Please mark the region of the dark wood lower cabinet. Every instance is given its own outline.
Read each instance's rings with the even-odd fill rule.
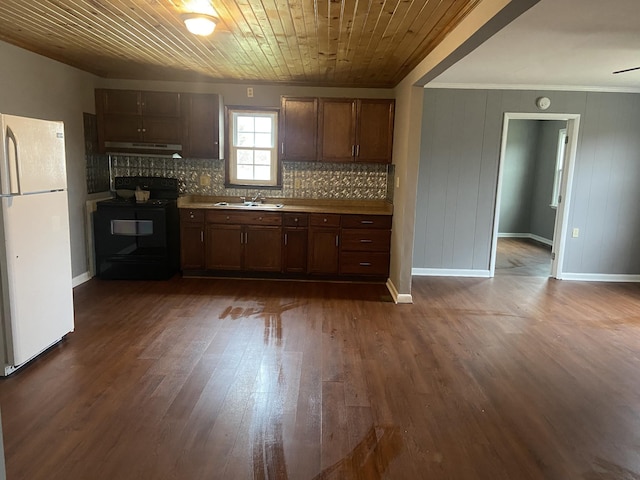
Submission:
[[[280,272],[282,263],[282,231],[281,227],[271,226],[246,226],[244,233],[244,241],[243,245],[244,253],[244,258],[243,269],[249,271]]]
[[[339,228],[332,228],[312,227],[309,231],[308,274],[330,275],[338,273],[339,249],[339,240],[340,232]]]
[[[201,224],[195,224],[187,223],[182,225],[181,230],[181,264],[183,269],[205,269],[204,241],[204,226]]]
[[[307,273],[307,262],[308,230],[305,228],[285,228],[283,234],[283,272],[288,273]]]
[[[180,248],[181,268],[184,270],[201,270],[205,269],[205,239],[204,212],[201,210],[196,210],[180,209],[180,232],[181,250]]]
[[[389,274],[390,244],[390,216],[289,213],[279,214],[253,211],[193,210],[181,210],[181,266],[183,271],[262,272],[273,274],[296,274],[331,277],[335,276],[383,278]]]
[[[209,270],[242,270],[242,255],[243,250],[242,237],[243,233],[241,225],[228,225],[208,224],[206,228],[206,268]]]

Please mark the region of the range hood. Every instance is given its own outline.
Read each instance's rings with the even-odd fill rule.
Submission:
[[[155,143],[133,142],[113,142],[107,141],[104,142],[105,148],[115,152],[138,151],[153,151],[176,152],[181,152],[183,148],[181,144],[163,144]]]

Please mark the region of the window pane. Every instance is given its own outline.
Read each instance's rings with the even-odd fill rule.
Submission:
[[[253,174],[253,167],[250,165],[238,165],[237,170],[237,178],[243,180],[252,180],[254,179]]]
[[[254,155],[255,160],[254,160],[257,165],[265,165],[270,166],[271,162],[271,151],[265,150],[255,150],[255,157]]]
[[[270,167],[266,166],[256,166],[255,169],[255,179],[258,180],[270,180]]]
[[[255,132],[269,133],[269,135],[272,131],[272,119],[269,117],[255,117]]]
[[[253,147],[255,146],[254,141],[254,134],[252,133],[238,133],[236,146]]]
[[[237,118],[237,130],[240,132],[251,132],[255,131],[254,125],[255,125],[254,121],[254,117],[248,116],[240,116],[240,114]]]
[[[229,117],[230,125],[229,138],[231,145],[228,165],[231,183],[245,184],[249,183],[259,185],[273,185],[277,182],[278,156],[276,143],[278,124],[278,113],[265,111],[259,108],[255,110],[247,109],[231,110]]]
[[[237,152],[237,156],[238,164],[249,165],[253,164],[254,160],[254,151],[252,150],[242,150],[238,149]]]
[[[256,147],[267,148],[271,148],[273,147],[272,142],[272,138],[271,134],[257,133],[255,135],[255,145]]]

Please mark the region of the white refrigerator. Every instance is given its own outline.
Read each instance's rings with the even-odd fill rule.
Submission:
[[[0,367],[0,375],[7,376],[53,345],[74,329],[74,320],[68,207],[63,123],[0,114],[1,137],[0,168],[0,199],[2,203],[0,211],[0,352],[3,363]]]

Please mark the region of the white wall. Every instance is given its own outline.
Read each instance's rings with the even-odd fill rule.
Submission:
[[[65,125],[65,141],[67,161],[67,176],[68,182],[72,265],[72,271],[74,278],[87,272],[87,255],[85,241],[85,230],[84,207],[87,196],[85,173],[84,138],[83,127],[83,112],[94,113],[94,86],[95,76],[0,41],[0,57],[2,64],[0,71],[0,113],[9,114],[52,120],[62,120]]]

